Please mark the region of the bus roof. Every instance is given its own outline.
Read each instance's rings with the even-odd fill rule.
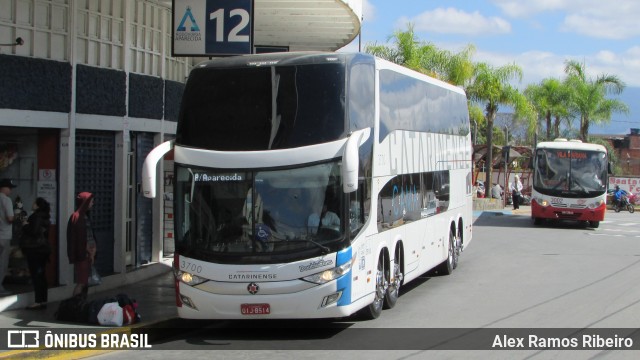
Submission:
[[[576,140],[556,139],[555,141],[541,142],[537,144],[536,149],[553,149],[574,150],[597,151],[607,152],[607,149],[603,145],[591,143],[586,143]]]
[[[344,63],[356,59],[360,62],[374,63],[374,56],[363,53],[346,53],[324,52],[283,52],[281,53],[276,53],[256,54],[217,58],[199,63],[193,69],[202,68],[231,68],[252,67],[282,65],[299,65],[310,64],[333,63]]]
[[[268,66],[307,65],[311,64],[336,63],[342,63],[346,64],[357,63],[366,63],[373,64],[377,63],[377,68],[382,69],[389,69],[433,84],[461,94],[465,94],[463,89],[427,75],[366,53],[328,52],[303,51],[299,52],[288,52],[255,54],[226,57],[222,57],[204,61],[195,66],[193,70],[204,68],[212,69],[219,68],[235,68]]]

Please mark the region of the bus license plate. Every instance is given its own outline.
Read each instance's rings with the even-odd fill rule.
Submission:
[[[265,315],[270,314],[270,304],[241,304],[241,314],[246,315]]]

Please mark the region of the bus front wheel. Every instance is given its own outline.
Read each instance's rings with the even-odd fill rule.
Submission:
[[[382,255],[379,257],[376,274],[375,296],[373,302],[363,309],[362,315],[363,315],[365,319],[372,320],[378,318],[381,314],[383,309],[383,305],[388,285],[387,281],[385,277],[385,269],[384,258]]]
[[[390,309],[394,307],[398,299],[399,295],[399,290],[403,279],[402,266],[402,246],[397,246],[395,253],[395,258],[394,262],[392,266],[393,270],[392,276],[389,281],[389,285],[385,293],[383,309]]]
[[[592,228],[598,228],[599,226],[599,221],[589,221],[589,226]]]

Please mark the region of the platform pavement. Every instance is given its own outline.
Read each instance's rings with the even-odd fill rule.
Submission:
[[[57,321],[54,316],[62,299],[55,301],[50,301],[46,309],[30,310],[23,308],[6,310],[0,313],[0,328],[3,329],[0,336],[4,337],[9,330],[48,329],[95,329],[95,333],[130,333],[136,329],[171,327],[178,319],[175,303],[175,295],[173,279],[170,265],[163,263],[152,264],[156,268],[151,272],[152,276],[142,280],[120,286],[103,288],[91,288],[88,297],[88,301],[109,298],[121,293],[127,294],[131,299],[135,299],[138,304],[138,312],[141,316],[141,322],[132,325],[119,327],[108,327],[88,324]],[[32,359],[39,358],[78,359],[93,356],[110,350],[13,350],[0,350],[0,359]],[[6,344],[5,339],[0,339],[0,343]]]

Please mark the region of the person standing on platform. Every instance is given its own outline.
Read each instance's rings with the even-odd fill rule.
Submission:
[[[76,287],[74,288],[73,295],[81,294],[86,296],[88,291],[88,282],[96,251],[96,240],[91,225],[89,211],[92,207],[94,203],[94,197],[92,193],[88,192],[80,192],[76,198],[76,203],[77,209],[71,216],[68,222],[67,231],[67,252],[70,264],[74,264],[74,272]]]
[[[34,211],[24,223],[20,240],[20,247],[27,260],[27,262],[34,289],[35,303],[26,307],[30,310],[42,309],[46,308],[48,299],[48,287],[45,273],[45,269],[51,253],[51,248],[48,241],[49,237],[49,228],[51,224],[50,217],[50,205],[44,198],[38,197],[32,206]]]
[[[513,209],[515,210],[519,209],[519,207],[521,200],[523,186],[520,180],[518,175],[515,175],[514,179],[510,184],[510,190],[512,195]]]

